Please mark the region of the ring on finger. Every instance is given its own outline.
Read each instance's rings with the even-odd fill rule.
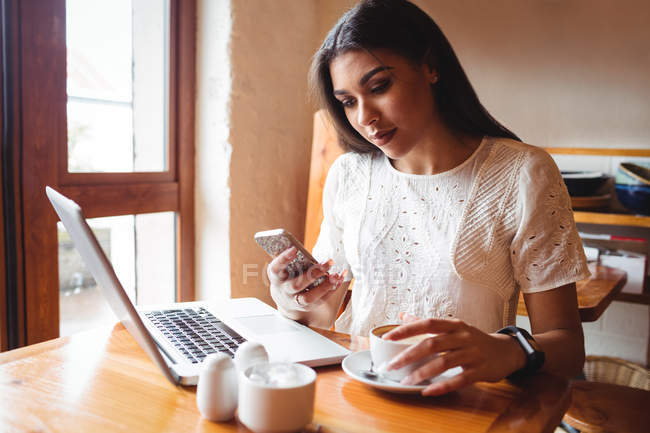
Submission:
[[[299,293],[295,295],[295,301],[297,305],[301,308],[303,308],[306,306],[300,302],[300,295],[303,293]]]

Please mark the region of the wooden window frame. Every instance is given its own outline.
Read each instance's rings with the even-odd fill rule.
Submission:
[[[65,0],[3,0],[12,9],[13,47],[18,70],[13,86],[18,92],[15,96],[20,109],[16,114],[19,130],[10,144],[18,157],[14,164],[20,175],[20,189],[17,201],[22,213],[20,224],[22,249],[19,273],[22,277],[17,289],[22,292],[17,308],[25,313],[18,325],[18,346],[35,343],[59,336],[59,302],[57,218],[45,195],[45,185],[51,186],[79,203],[87,218],[172,211],[176,213],[176,297],[178,301],[194,301],[194,136],[196,0],[170,0],[170,36],[168,136],[168,169],[162,172],[110,173],[67,173],[67,160]],[[0,300],[0,311],[8,307],[3,296]],[[6,340],[0,337],[0,344]]]
[[[0,153],[3,160],[0,164],[0,178],[3,184],[0,188],[0,206],[3,210],[0,213],[0,318],[6,318],[7,314],[6,295],[7,295],[6,284],[7,272],[6,274],[5,235],[4,195],[4,179],[3,175],[4,153],[4,149],[0,149]],[[7,319],[0,319],[0,352],[8,350],[7,331]],[[4,118],[5,112],[4,107],[4,103],[0,103],[0,129],[3,133],[3,143],[5,139],[4,128]],[[0,67],[0,101],[4,101],[4,72],[2,67]],[[4,31],[0,31],[0,46],[4,46]],[[0,19],[4,18],[4,13],[1,14]]]

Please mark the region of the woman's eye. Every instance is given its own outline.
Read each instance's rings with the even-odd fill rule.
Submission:
[[[344,108],[349,108],[353,106],[355,102],[353,98],[352,100],[351,98],[349,99],[345,99],[340,101]]]
[[[384,80],[375,85],[371,88],[371,92],[376,93],[380,93],[387,89],[388,88],[390,84],[390,80]]]

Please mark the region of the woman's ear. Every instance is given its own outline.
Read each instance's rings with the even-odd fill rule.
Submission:
[[[437,83],[439,79],[439,75],[437,70],[436,68],[431,66],[426,63],[425,62],[422,66],[423,72],[429,84],[433,84]]]
[[[428,81],[432,84],[437,83],[439,79],[439,75],[437,69],[435,65],[435,60],[431,50],[427,50],[424,56],[423,61],[423,65],[426,69],[425,71]]]
[[[428,82],[429,80],[430,84],[434,84],[438,82],[439,78],[439,77],[438,73],[436,69],[430,69],[428,73],[427,72]]]

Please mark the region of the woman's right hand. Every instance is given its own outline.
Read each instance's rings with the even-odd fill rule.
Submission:
[[[344,280],[345,270],[340,274],[327,274],[333,263],[330,259],[322,264],[315,264],[304,273],[291,279],[286,269],[298,252],[294,246],[284,251],[271,261],[267,269],[270,285],[271,296],[281,310],[285,312],[309,312],[324,304]],[[304,290],[317,279],[324,276],[326,280],[310,290]]]

